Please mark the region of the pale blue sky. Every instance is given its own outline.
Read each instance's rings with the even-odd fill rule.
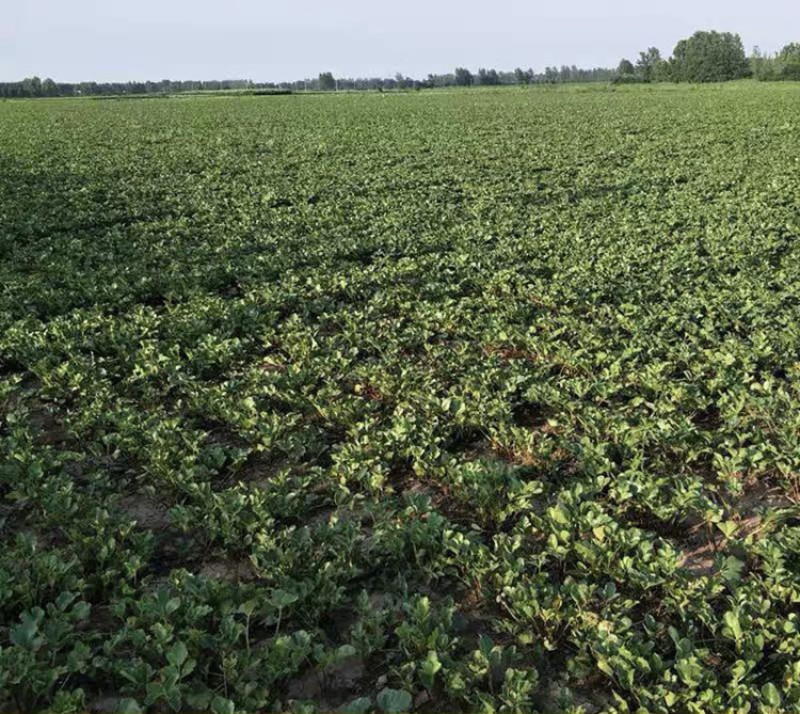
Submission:
[[[794,0],[569,0],[565,2],[530,0],[405,0],[391,3],[378,0],[224,0],[0,0],[0,81],[36,74],[62,81],[94,80],[247,78],[259,81],[298,79],[329,69],[339,76],[390,76],[399,71],[412,77],[450,70],[457,65],[507,68],[532,66],[538,72],[546,65],[613,66],[624,56],[634,59],[640,49],[655,45],[668,57],[676,41],[700,28],[739,32],[748,51],[755,45],[772,52],[790,41],[800,41],[800,1]]]

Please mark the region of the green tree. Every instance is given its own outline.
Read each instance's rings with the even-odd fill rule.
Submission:
[[[58,92],[58,88],[55,82],[51,78],[47,78],[43,80],[41,87],[41,91],[43,96],[57,96]]]
[[[760,81],[770,81],[778,79],[777,72],[777,62],[776,58],[762,53],[756,45],[749,60],[751,72],[754,78]]]
[[[679,41],[674,49],[671,63],[673,79],[677,81],[700,82],[722,82],[740,78],[748,74],[749,66],[739,34],[723,33],[715,31],[698,31],[692,37]]]
[[[336,86],[336,80],[331,72],[323,72],[319,74],[318,83],[319,81],[319,89],[323,91],[331,91],[335,90]]]
[[[800,43],[790,43],[784,47],[778,55],[779,75],[780,79],[789,80],[800,80]]]
[[[520,67],[516,67],[514,71],[514,79],[516,84],[521,85],[526,85],[530,83],[530,75]]]
[[[650,47],[646,51],[641,52],[636,64],[636,68],[640,77],[647,82],[654,80],[658,69],[663,60],[659,49],[655,47]]]
[[[478,69],[477,84],[484,86],[492,86],[499,85],[500,81],[498,73],[495,69],[486,70],[485,68]]]
[[[41,79],[37,76],[29,78],[22,79],[22,87],[23,95],[29,97],[37,97],[42,95],[42,86]]]
[[[627,59],[623,58],[620,62],[617,70],[618,74],[623,76],[634,75],[635,71],[633,64]]]
[[[457,67],[455,70],[455,84],[458,86],[472,86],[474,79],[472,73],[467,69],[463,67]]]

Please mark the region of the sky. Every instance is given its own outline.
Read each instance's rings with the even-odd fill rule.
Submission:
[[[497,0],[327,0],[33,0],[0,0],[0,82],[36,75],[64,82],[178,79],[247,79],[267,81],[302,79],[329,70],[339,77],[404,75],[422,78],[430,72],[450,72],[454,67],[512,69],[517,66],[541,71],[546,65],[615,66],[623,56],[635,60],[640,50],[655,45],[668,57],[677,41],[701,28],[740,33],[748,53],[756,44],[764,51],[776,51],[789,41],[800,41],[800,2],[793,0]]]

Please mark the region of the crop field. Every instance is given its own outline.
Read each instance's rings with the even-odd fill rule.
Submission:
[[[131,100],[41,100],[0,103],[0,710],[7,712],[521,712],[800,712],[800,85],[720,87],[635,87]]]

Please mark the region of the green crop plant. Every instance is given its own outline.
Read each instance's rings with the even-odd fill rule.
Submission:
[[[742,83],[716,87],[584,87],[379,95],[236,96],[140,101],[67,99],[0,102],[0,711],[424,712],[800,712],[800,87]]]

